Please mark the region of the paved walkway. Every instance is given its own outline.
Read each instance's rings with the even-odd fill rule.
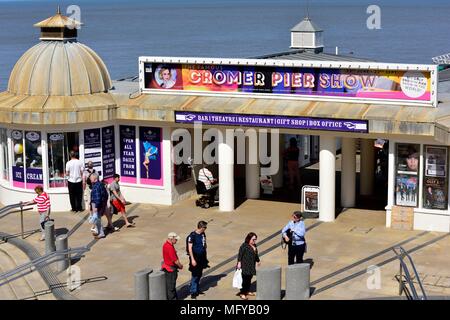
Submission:
[[[211,268],[205,271],[202,287],[206,294],[198,299],[239,299],[231,286],[237,251],[249,231],[257,232],[262,266],[287,266],[287,252],[280,247],[279,231],[290,218],[292,211],[298,209],[298,204],[258,200],[246,200],[234,213],[219,212],[217,208],[204,209],[196,208],[192,199],[183,201],[173,206],[134,204],[127,206],[129,216],[136,224],[136,228],[124,228],[121,220],[114,223],[122,229],[101,240],[94,240],[89,230],[90,226],[85,220],[89,214],[61,212],[52,214],[58,234],[69,233],[69,243],[70,247],[87,246],[91,249],[74,264],[80,268],[82,280],[90,280],[71,294],[81,299],[134,299],[134,272],[147,267],[159,268],[161,260],[161,247],[168,232],[174,231],[182,236],[176,247],[182,262],[186,267],[188,261],[185,251],[185,236],[194,229],[198,220],[209,221],[207,232],[208,252]],[[305,258],[312,264],[311,279],[314,290],[312,299],[363,299],[396,297],[398,293],[398,283],[395,278],[400,265],[389,248],[400,243],[410,252],[425,283],[428,295],[441,296],[450,296],[450,237],[443,233],[416,231],[402,231],[385,228],[385,212],[351,209],[340,214],[334,223],[322,223],[313,219],[306,219],[308,248]],[[1,231],[13,234],[20,231],[19,215],[10,215],[2,220]],[[371,275],[367,271],[371,265],[379,265],[381,286],[369,289],[367,283]],[[187,298],[186,289],[190,274],[186,269],[179,273],[178,283],[181,298]],[[37,213],[28,211],[25,215],[25,230],[38,228]],[[33,234],[26,239],[43,254],[45,244],[39,241],[39,234]],[[58,276],[62,283],[66,283],[68,277],[63,273]],[[0,244],[0,249],[9,251],[5,244]],[[0,298],[5,299],[7,294],[0,291]],[[285,287],[283,271],[282,290]]]

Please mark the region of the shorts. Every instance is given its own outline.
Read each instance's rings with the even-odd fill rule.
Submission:
[[[112,202],[113,206],[117,209],[118,212],[125,212],[125,207],[123,203],[119,200],[118,199],[114,199]]]

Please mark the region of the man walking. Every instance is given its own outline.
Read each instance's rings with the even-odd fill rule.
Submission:
[[[288,265],[296,263],[303,263],[303,256],[306,248],[305,233],[305,225],[303,221],[303,217],[301,211],[295,211],[292,215],[292,219],[282,230],[282,236],[288,244]]]
[[[174,246],[180,238],[175,232],[170,232],[167,239],[164,244],[162,250],[163,254],[163,258],[162,271],[164,271],[166,276],[167,300],[177,300],[178,298],[176,290],[176,282],[178,274],[178,269],[183,269],[183,266],[180,262],[175,249]]]
[[[136,223],[132,222],[130,223],[126,215],[126,211],[125,207],[126,201],[121,192],[119,183],[120,179],[120,175],[114,173],[113,177],[113,181],[109,186],[111,205],[119,212],[120,212],[125,222],[125,226],[128,227],[134,227]]]
[[[76,154],[74,151],[70,151],[70,156],[71,160],[66,163],[65,173],[68,178],[68,188],[71,207],[71,212],[83,212],[82,206],[83,188],[82,183],[82,179],[84,167],[83,163],[78,159]]]
[[[203,273],[203,269],[208,267],[207,253],[206,251],[207,247],[205,230],[207,229],[207,222],[203,221],[199,221],[197,225],[197,229],[189,234],[187,238],[187,250],[189,257],[189,270],[192,275],[190,289],[191,298],[194,299],[202,292],[199,289],[199,284]]]
[[[103,183],[99,181],[97,173],[92,173],[90,177],[92,183],[91,202],[92,213],[94,224],[95,224],[97,233],[94,235],[96,239],[105,238],[104,230],[102,226],[101,218],[105,211],[107,205],[108,195],[107,191]]]

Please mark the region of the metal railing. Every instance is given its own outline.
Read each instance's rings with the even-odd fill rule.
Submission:
[[[33,260],[27,263],[21,265],[9,271],[0,274],[0,287],[8,283],[24,276],[48,265],[55,262],[68,259],[70,267],[71,263],[71,254],[82,254],[90,250],[86,247],[78,247],[76,248],[69,248],[65,250],[55,251]]]
[[[31,207],[24,209],[25,205],[22,202],[14,204],[8,205],[0,209],[0,219],[1,219],[9,215],[16,212],[20,212],[21,230],[21,236],[23,240],[24,238],[24,224],[23,211],[26,210],[31,210]],[[13,210],[16,209],[19,208],[19,210]]]
[[[404,248],[400,246],[397,246],[392,248],[396,256],[399,260],[400,264],[400,269],[398,281],[399,283],[399,295],[400,297],[404,291],[408,299],[413,300],[427,300],[427,296],[426,294],[420,278],[414,264],[413,260]],[[409,263],[412,268],[415,278],[419,284],[422,295],[421,298],[418,294],[416,289],[410,272],[406,263],[404,262],[406,257]],[[409,286],[409,290],[408,291],[404,281],[404,279]]]

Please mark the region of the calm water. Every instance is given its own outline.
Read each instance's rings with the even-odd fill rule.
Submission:
[[[32,25],[56,13],[57,4],[61,4],[63,14],[69,4],[78,4],[81,8],[81,20],[86,24],[79,32],[79,41],[91,47],[103,58],[113,79],[137,74],[138,57],[142,55],[223,57],[249,57],[288,50],[290,43],[290,29],[306,16],[305,1],[295,0],[267,1],[245,0],[205,0],[183,1],[178,0],[82,1],[61,2],[49,1],[26,1],[6,2],[0,0],[0,91],[6,89],[10,72],[18,58],[28,49],[38,42],[39,30]],[[443,0],[426,2],[416,1],[339,1],[323,0],[311,2],[309,12],[314,22],[324,29],[326,51],[333,52],[336,45],[342,54],[353,52],[355,56],[390,62],[431,63],[431,57],[450,52],[450,34],[449,30],[450,4]],[[366,9],[369,4],[379,4],[381,8],[381,30],[369,30],[366,26],[367,14]]]

